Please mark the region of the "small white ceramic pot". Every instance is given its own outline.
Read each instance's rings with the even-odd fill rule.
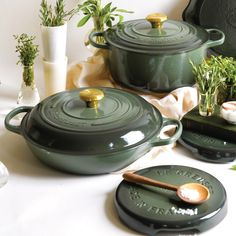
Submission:
[[[58,92],[64,91],[66,88],[67,65],[68,59],[69,58],[65,57],[64,60],[54,63],[44,60],[43,61],[44,80],[45,82],[45,93],[46,97],[47,97]]]
[[[60,26],[56,26],[50,27],[41,25],[41,33],[42,39],[43,51],[44,55],[43,56],[46,61],[53,62],[64,61],[64,59],[66,55],[66,50],[67,30],[67,23],[63,24],[65,25]]]
[[[226,102],[221,105],[221,107],[220,111],[221,115],[225,120],[231,124],[236,124],[236,101],[228,101],[230,102]]]

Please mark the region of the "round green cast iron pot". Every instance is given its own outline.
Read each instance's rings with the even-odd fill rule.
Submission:
[[[182,126],[179,120],[163,118],[159,110],[154,107],[140,96],[117,89],[107,88],[82,88],[74,90],[62,92],[51,96],[45,99],[34,107],[19,107],[11,111],[5,118],[5,127],[9,130],[23,136],[35,156],[48,165],[64,171],[80,174],[99,174],[108,173],[119,170],[127,166],[148,152],[152,147],[170,144],[176,141],[180,136],[182,132]],[[163,128],[173,124],[176,128],[174,135],[165,139],[160,137]],[[11,121],[16,115],[23,112],[27,112],[18,126],[12,124]]]
[[[180,22],[166,19],[165,15],[159,14],[152,14],[145,19],[135,20],[125,22],[120,25],[117,25],[103,32],[93,32],[89,35],[90,43],[95,47],[109,50],[109,63],[111,75],[116,82],[134,89],[147,92],[169,92],[177,88],[185,86],[191,86],[196,82],[191,68],[190,60],[198,66],[206,56],[208,48],[223,44],[225,37],[223,32],[217,29],[204,29],[200,27],[189,24],[185,22]],[[96,43],[96,36],[104,36],[106,44]],[[161,22],[161,26],[155,25],[156,21]]]

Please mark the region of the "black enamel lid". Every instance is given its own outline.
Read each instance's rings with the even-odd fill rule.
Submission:
[[[106,40],[109,44],[114,46],[125,50],[138,52],[143,53],[157,54],[166,53],[178,53],[191,50],[199,47],[209,39],[209,35],[207,31],[197,26],[192,25],[185,22],[171,20],[167,20],[167,18],[164,14],[156,13],[149,15],[146,19],[142,19],[127,21],[122,23],[122,25],[117,25],[111,28],[105,32],[105,36]]]
[[[126,92],[122,90],[110,88],[82,88],[74,90],[58,93],[45,99],[32,109],[24,118],[22,122],[23,132],[25,138],[38,145],[48,149],[52,149],[58,152],[76,152],[90,154],[108,153],[128,149],[136,146],[148,141],[159,133],[163,123],[163,119],[161,113],[153,106],[141,97],[135,94]],[[93,104],[93,96],[100,99],[95,107],[88,107]]]
[[[210,174],[198,169],[186,166],[170,165],[164,166],[157,166],[144,169],[137,171],[138,174],[175,185],[180,185],[189,182],[197,182],[207,186],[210,192],[211,196],[206,202],[199,205],[191,205],[183,202],[177,197],[176,192],[159,188],[131,183],[124,180],[121,182],[116,191],[115,200],[115,206],[122,221],[129,227],[146,235],[155,235],[160,231],[174,232],[191,231],[196,233],[204,231],[218,224],[225,216],[227,212],[227,203],[226,192],[220,181]]]
[[[215,54],[219,54],[230,57],[230,56],[236,58],[236,15],[235,11],[236,7],[236,0],[190,0],[189,3],[183,12],[183,19],[187,22],[205,28],[216,28],[223,31],[225,34],[225,42],[221,45],[212,48],[211,50]]]

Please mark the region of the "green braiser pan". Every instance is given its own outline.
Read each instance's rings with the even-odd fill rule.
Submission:
[[[19,107],[10,112],[5,119],[5,125],[7,129],[23,136],[33,153],[41,160],[45,163],[60,170],[81,174],[100,174],[120,170],[139,158],[156,146],[166,145],[175,142],[180,136],[182,132],[182,125],[178,120],[163,118],[159,110],[138,95],[117,89],[109,88],[82,88],[74,90],[62,92],[51,96],[45,99],[34,107]],[[163,140],[160,136],[161,130],[167,125],[172,125],[176,126],[175,134],[171,137]],[[10,121],[18,114],[26,112],[19,126],[12,125]]]

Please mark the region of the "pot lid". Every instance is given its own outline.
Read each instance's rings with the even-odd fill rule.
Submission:
[[[196,205],[186,204],[177,197],[176,192],[156,187],[139,184],[131,183],[124,180],[119,185],[116,191],[115,200],[116,208],[121,219],[126,225],[146,235],[158,235],[161,231],[167,233],[167,235],[173,235],[169,232],[179,232],[193,234],[205,231],[217,225],[221,221],[223,220],[227,213],[227,197],[225,189],[221,182],[213,176],[208,173],[198,169],[186,166],[172,165],[167,165],[163,166],[156,166],[143,169],[136,172],[140,175],[179,186],[186,183],[195,182],[205,185],[210,191],[210,198],[204,203]]]
[[[197,25],[204,28],[216,28],[223,31],[225,35],[225,40],[223,44],[216,47],[211,47],[211,53],[218,55],[222,55],[228,57],[232,57],[236,58],[236,43],[235,45],[236,37],[236,16],[235,12],[236,6],[236,0],[213,0],[215,1],[209,0],[191,0],[185,9],[184,9],[182,17],[186,22]]]
[[[75,152],[89,154],[95,154],[119,151],[122,149],[127,149],[141,144],[149,140],[154,136],[158,135],[162,125],[162,117],[159,111],[153,106],[137,95],[117,89],[107,88],[82,88],[71,91],[67,91],[59,93],[47,98],[33,108],[31,112],[26,115],[23,120],[24,134],[25,138],[36,144],[48,149],[52,149],[62,152]]]
[[[203,134],[200,133],[192,130],[184,129],[182,133],[181,138],[177,141],[193,153],[194,156],[198,159],[210,162],[219,163],[224,163],[234,161],[236,158],[236,143],[226,141],[226,140]]]
[[[197,26],[194,26],[185,22],[175,21],[171,20],[167,20],[167,16],[159,13],[149,15],[146,19],[134,20],[125,22],[121,25],[117,25],[113,27],[105,32],[105,37],[108,44],[116,46],[116,47],[131,51],[146,53],[156,54],[161,53],[176,53],[186,51],[197,48],[204,43],[209,39],[209,35],[207,31]]]

